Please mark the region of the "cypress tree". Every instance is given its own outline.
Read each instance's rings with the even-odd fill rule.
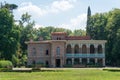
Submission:
[[[87,20],[86,31],[86,35],[90,36],[90,23],[91,11],[90,6],[88,6],[87,15]]]

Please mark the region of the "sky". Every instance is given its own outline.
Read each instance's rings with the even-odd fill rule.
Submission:
[[[35,21],[35,25],[34,28],[44,27],[51,26],[64,28],[72,30],[72,31],[77,29],[81,29],[85,30],[86,28],[87,13],[87,9],[89,5],[90,6],[92,15],[94,15],[96,13],[100,13],[107,12],[114,9],[115,8],[120,8],[120,0],[5,0],[7,3],[15,4],[19,6],[18,7],[15,11],[14,9],[14,17],[16,20],[20,20],[22,14],[28,12],[31,16],[31,20],[33,20]],[[0,1],[0,2],[4,2],[4,0],[1,0]]]

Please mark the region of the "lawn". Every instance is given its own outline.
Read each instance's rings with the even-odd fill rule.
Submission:
[[[120,80],[120,72],[105,71],[97,69],[71,69],[69,70],[62,70],[56,71],[58,70],[54,71],[50,71],[34,72],[0,72],[0,80]]]

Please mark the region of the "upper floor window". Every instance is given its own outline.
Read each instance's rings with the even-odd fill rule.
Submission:
[[[49,55],[49,52],[47,48],[46,53],[46,55]]]
[[[57,40],[61,40],[61,37],[57,37]]]
[[[36,48],[33,48],[33,54],[36,54]]]
[[[59,55],[60,55],[60,47],[57,47],[56,50],[56,54]]]

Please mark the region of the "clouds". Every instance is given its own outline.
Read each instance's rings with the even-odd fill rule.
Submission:
[[[49,3],[47,4],[49,5],[43,5],[45,4],[40,5],[36,5],[31,2],[24,2],[21,4],[20,5],[16,12],[15,11],[16,16],[14,17],[20,18],[20,16],[24,13],[28,12],[32,17],[33,21],[34,19],[36,23],[37,22],[35,26],[35,28],[42,27],[43,25],[46,26],[53,26],[65,28],[73,30],[76,29],[85,29],[86,19],[86,14],[75,15],[74,18],[67,19],[69,20],[66,22],[65,23],[59,23],[59,22],[60,21],[63,20],[63,22],[65,17],[62,18],[62,16],[60,20],[59,18],[58,20],[59,20],[58,22],[55,19],[55,22],[53,17],[52,19],[53,22],[54,20],[54,24],[52,25],[46,25],[47,23],[52,24],[48,22],[46,16],[50,15],[49,19],[50,18],[52,17],[50,16],[54,16],[55,18],[57,18],[57,16],[56,17],[53,15],[55,14],[59,14],[58,16],[60,15],[61,16],[60,14],[58,13],[63,13],[71,10],[77,8],[75,5],[76,2],[77,4],[77,0],[53,0],[53,2]],[[42,19],[40,18],[45,18],[43,19],[47,22],[44,22],[44,24],[38,20]],[[68,15],[70,14],[65,14]]]
[[[44,5],[44,7],[40,7],[36,5],[32,4],[32,2],[23,2],[20,6],[17,11],[18,11],[19,14],[23,14],[23,13],[27,12],[31,15],[36,18],[40,18],[39,17],[49,14],[50,13],[54,14],[53,13],[63,12],[68,10],[74,7],[74,2],[77,0],[56,0],[58,1],[53,1],[52,3],[48,5]]]
[[[70,19],[69,23],[65,24],[67,23],[65,23],[58,26],[61,27],[73,30],[77,29],[81,29],[85,30],[86,23],[87,19],[87,14],[85,13],[83,14],[81,14],[74,18]]]
[[[51,5],[51,12],[55,13],[54,12],[66,11],[74,7],[73,2],[75,1],[69,0],[60,0],[58,1],[54,1]]]

